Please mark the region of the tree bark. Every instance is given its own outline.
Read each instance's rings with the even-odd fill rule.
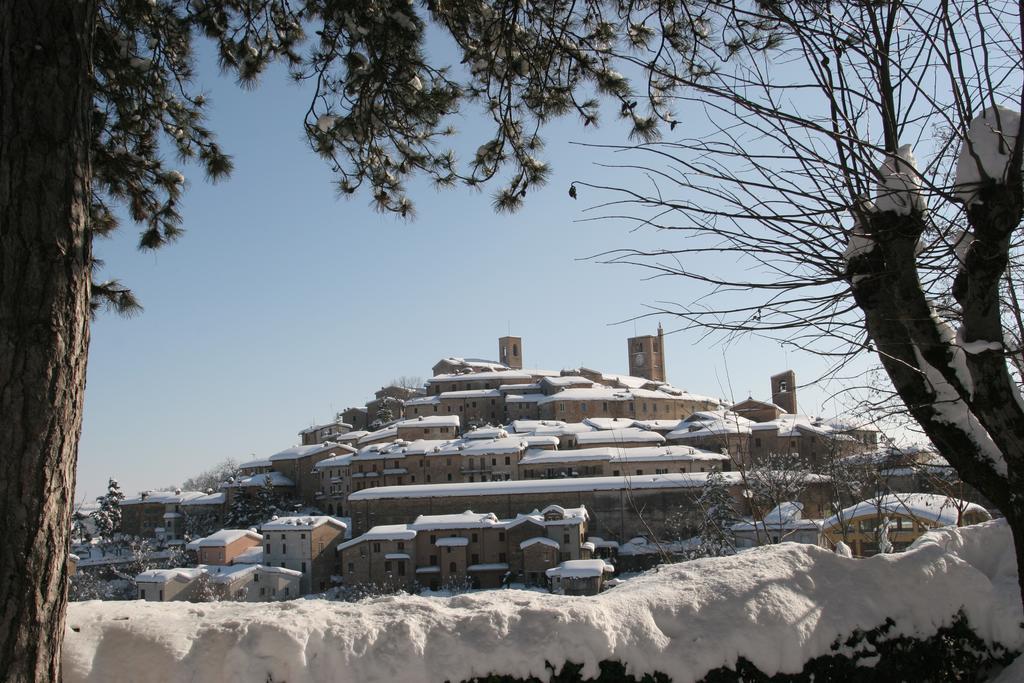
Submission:
[[[67,558],[78,439],[80,432],[89,335],[91,250],[87,224],[90,190],[91,55],[96,8],[93,0],[3,0],[0,4],[0,516],[4,521],[4,540],[0,560],[0,680],[9,682],[58,681],[67,597]]]

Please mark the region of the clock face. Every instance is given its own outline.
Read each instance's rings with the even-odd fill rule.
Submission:
[[[634,355],[634,363],[637,365],[643,365],[645,361],[645,355],[643,352],[639,352]]]

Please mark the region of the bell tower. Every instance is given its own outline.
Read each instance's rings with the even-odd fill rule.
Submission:
[[[642,377],[653,381],[666,382],[664,351],[664,332],[661,324],[659,322],[657,335],[647,335],[628,338],[628,358],[629,376]]]
[[[512,369],[522,369],[523,365],[522,356],[522,341],[521,337],[505,336],[498,339],[499,349],[498,361]]]

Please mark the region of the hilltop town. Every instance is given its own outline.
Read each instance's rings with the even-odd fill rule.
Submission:
[[[457,590],[518,585],[574,594],[599,592],[619,574],[671,560],[732,553],[758,545],[794,540],[861,556],[903,549],[929,528],[990,518],[984,506],[946,494],[954,479],[946,462],[931,449],[888,449],[879,446],[879,432],[867,421],[838,417],[827,419],[798,413],[796,374],[789,370],[767,377],[770,394],[734,403],[678,389],[667,382],[663,331],[627,339],[628,374],[620,375],[584,367],[554,371],[524,367],[524,339],[510,336],[498,338],[498,361],[446,356],[433,365],[431,378],[416,386],[385,385],[364,405],[343,410],[334,421],[301,429],[299,445],[241,464],[207,491],[147,491],[126,499],[114,483],[90,518],[81,512],[73,561],[85,586],[104,576],[128,585],[112,595],[155,601],[223,599],[253,601],[286,599],[313,594],[343,596],[395,590]],[[104,597],[94,589],[83,597]]]

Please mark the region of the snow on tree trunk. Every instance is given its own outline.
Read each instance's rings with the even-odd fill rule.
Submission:
[[[91,250],[86,226],[90,181],[90,63],[96,10],[92,1],[21,0],[0,6],[0,344],[0,513],[5,521],[4,548],[0,555],[0,680],[10,683],[59,680],[68,584],[66,568],[78,438],[80,433],[89,331],[90,272]]]

